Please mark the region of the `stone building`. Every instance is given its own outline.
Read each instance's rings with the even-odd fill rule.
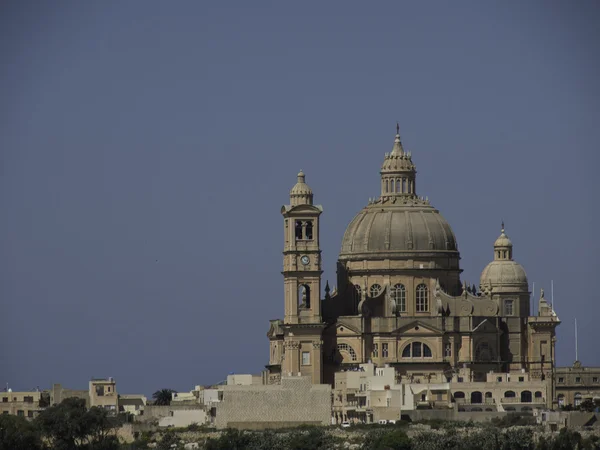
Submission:
[[[600,367],[586,367],[576,360],[572,367],[560,367],[556,369],[555,378],[555,386],[556,398],[558,406],[563,407],[569,405],[577,408],[584,400],[600,401]]]
[[[38,390],[34,391],[28,391],[14,392],[8,388],[6,391],[0,393],[0,414],[7,414],[25,417],[30,419],[35,417],[46,406],[44,397],[43,396],[44,393]]]
[[[300,373],[311,378],[313,383],[333,384],[335,372],[357,367],[362,363],[372,362],[378,367],[393,366],[398,383],[428,382],[443,383],[458,379],[461,371],[468,377],[464,382],[486,382],[489,373],[524,372],[532,382],[547,382],[551,393],[555,356],[555,328],[561,322],[542,295],[539,301],[538,314],[533,316],[530,310],[530,292],[525,270],[514,258],[514,247],[502,224],[500,234],[490,250],[493,260],[482,270],[479,286],[470,286],[461,280],[460,256],[457,239],[450,225],[428,199],[417,194],[417,171],[410,152],[406,152],[397,133],[391,153],[385,153],[380,172],[380,197],[373,199],[351,220],[344,234],[337,264],[337,288],[324,287],[325,297],[321,298],[322,268],[319,230],[323,206],[313,204],[313,193],[302,170],[290,194],[290,203],[282,207],[284,238],[283,261],[284,295],[284,318],[271,321],[267,335],[270,342],[268,371],[270,383],[277,383],[281,376]]]

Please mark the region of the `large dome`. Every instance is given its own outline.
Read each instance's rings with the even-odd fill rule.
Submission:
[[[392,152],[386,153],[381,169],[381,195],[378,199],[370,200],[369,205],[359,212],[346,229],[343,239],[340,260],[380,259],[400,258],[408,260],[420,253],[421,256],[435,254],[452,252],[457,257],[458,253],[456,240],[451,228],[438,211],[430,205],[428,200],[416,195],[416,167],[413,163],[411,153],[405,151],[400,140],[398,125]]]
[[[347,228],[343,238],[340,259],[362,259],[368,256],[390,258],[394,255],[407,257],[406,253],[425,252],[457,252],[457,243],[451,227],[436,209],[429,205],[428,201],[414,197],[396,201],[392,200],[383,204],[380,200],[364,208],[351,222]]]

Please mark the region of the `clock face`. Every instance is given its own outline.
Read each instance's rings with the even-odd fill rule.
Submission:
[[[310,258],[306,255],[305,255],[301,257],[301,263],[304,265],[308,265],[310,261]]]

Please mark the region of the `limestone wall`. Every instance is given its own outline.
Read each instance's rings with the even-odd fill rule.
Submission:
[[[331,416],[331,387],[327,385],[312,385],[309,377],[283,377],[281,385],[243,386],[225,386],[224,390],[223,401],[216,406],[216,426],[220,429],[229,427],[257,429],[296,426],[302,424],[329,425]]]

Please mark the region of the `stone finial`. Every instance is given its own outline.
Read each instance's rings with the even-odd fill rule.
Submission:
[[[505,231],[505,225],[503,220],[502,219],[501,226],[501,233],[504,233]]]

